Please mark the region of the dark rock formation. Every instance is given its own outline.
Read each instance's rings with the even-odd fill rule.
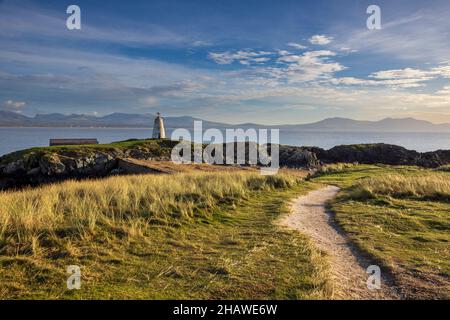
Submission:
[[[136,140],[107,145],[91,146],[38,148],[21,151],[0,157],[0,189],[32,185],[71,179],[101,177],[113,174],[127,173],[123,168],[123,163],[119,163],[119,159],[156,160],[170,160],[171,150],[179,141],[161,140]],[[397,146],[385,144],[362,144],[337,146],[329,150],[313,147],[279,146],[279,158],[281,167],[307,168],[316,168],[325,163],[348,162],[355,162],[367,164],[414,165],[430,168],[438,167],[450,163],[450,150],[439,150],[434,152],[420,153]],[[246,165],[248,165],[249,148],[257,148],[256,144],[246,143],[245,153]],[[267,153],[271,153],[270,146]]]
[[[0,189],[40,184],[68,179],[73,179],[97,177],[103,177],[109,175],[113,170],[118,169],[118,158],[128,158],[148,160],[170,160],[170,151],[176,142],[160,140],[162,141],[155,140],[147,143],[137,141],[135,145],[114,147],[95,147],[83,146],[68,148],[40,148],[21,151],[0,157]]]
[[[397,145],[381,144],[340,145],[327,150],[314,147],[302,147],[280,146],[280,164],[297,167],[312,167],[317,166],[317,162],[322,163],[337,163],[339,162],[371,164],[406,165],[414,165],[429,168],[435,168],[450,163],[450,150],[440,150],[432,152],[421,153],[398,146]]]
[[[372,163],[380,163],[394,165],[400,165],[415,164],[420,154],[415,151],[411,151],[399,146],[382,144],[375,144],[371,145],[347,145],[337,146],[327,151],[323,161],[334,163],[335,162],[345,162]]]
[[[320,167],[321,163],[318,157],[319,153],[324,150],[317,148],[300,147],[284,146],[280,146],[279,155],[280,162],[280,166],[291,167],[314,168]]]

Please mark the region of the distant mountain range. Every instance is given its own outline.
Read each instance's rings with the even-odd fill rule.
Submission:
[[[378,121],[363,121],[344,118],[329,118],[316,122],[307,124],[287,125],[264,125],[248,123],[236,125],[207,121],[203,120],[203,128],[216,128],[220,129],[231,128],[278,128],[284,131],[310,131],[333,132],[444,132],[450,132],[450,124],[434,124],[427,121],[410,118],[406,118],[398,119],[388,118]],[[115,113],[101,117],[79,114],[65,115],[57,113],[47,114],[38,114],[33,117],[28,117],[17,113],[6,111],[0,111],[0,127],[98,127],[121,128],[148,128],[152,127],[155,115],[151,114],[137,114]],[[182,116],[178,117],[165,117],[165,125],[168,129],[181,128],[192,128],[194,120],[200,120],[200,119],[187,116]]]

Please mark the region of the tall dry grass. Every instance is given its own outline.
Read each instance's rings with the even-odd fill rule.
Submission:
[[[76,182],[72,181],[22,191],[0,192],[0,253],[11,253],[12,249],[19,253],[36,252],[37,243],[64,238],[89,239],[98,232],[104,231],[133,237],[145,234],[147,224],[152,223],[178,223],[183,219],[210,216],[215,208],[224,203],[232,204],[246,197],[253,191],[287,187],[297,183],[296,179],[281,175],[273,176],[262,176],[256,173],[220,173],[194,173],[159,176],[151,175],[112,177],[101,180]]]
[[[450,164],[446,164],[448,165],[444,165],[437,168],[435,169],[438,171],[450,172]]]
[[[374,198],[379,195],[385,195],[398,198],[405,198],[424,199],[450,201],[450,178],[449,174],[429,172],[425,175],[414,175],[410,176],[397,174],[387,174],[375,177],[362,179],[353,186],[349,195],[355,199],[363,199]]]
[[[354,168],[359,165],[356,163],[336,163],[334,164],[327,164],[320,167],[316,172],[317,175],[329,174],[336,173],[346,172]]]

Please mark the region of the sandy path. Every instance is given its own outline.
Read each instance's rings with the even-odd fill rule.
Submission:
[[[394,289],[384,277],[381,281],[381,289],[377,290],[369,290],[366,283],[368,276],[366,269],[371,263],[358,254],[354,247],[350,245],[343,232],[335,222],[332,216],[325,208],[325,204],[335,196],[340,189],[331,185],[318,190],[312,191],[305,196],[301,196],[293,201],[291,213],[280,220],[281,225],[297,230],[310,237],[318,248],[327,253],[330,266],[331,276],[334,287],[334,298],[341,299],[398,299],[399,297]]]

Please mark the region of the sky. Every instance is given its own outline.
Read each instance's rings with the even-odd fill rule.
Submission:
[[[423,1],[368,1],[346,0],[334,1],[194,0],[186,1],[162,0],[132,1],[54,0],[50,1],[0,0],[0,109],[32,116],[39,113],[87,114],[101,116],[115,112],[130,113],[161,113],[165,116],[187,115],[209,120],[232,123],[290,124],[311,122],[331,117],[343,117],[365,120],[412,117],[437,123],[450,122],[450,4],[449,0]],[[66,26],[67,6],[77,4],[81,10],[81,30],[69,30]],[[368,6],[374,4],[381,8],[381,30],[368,30],[366,23]]]

